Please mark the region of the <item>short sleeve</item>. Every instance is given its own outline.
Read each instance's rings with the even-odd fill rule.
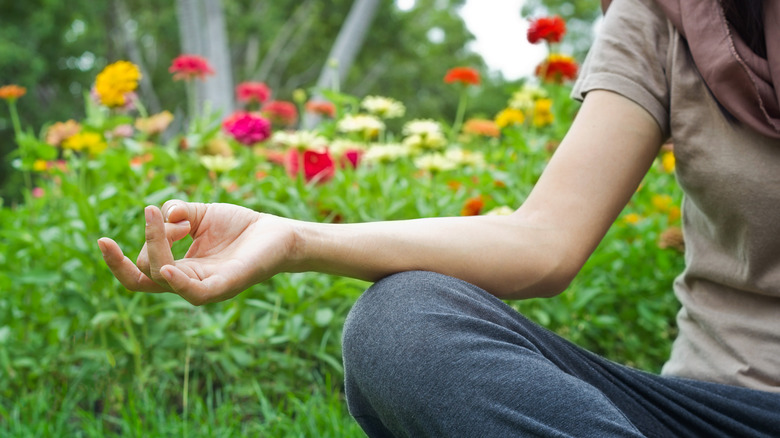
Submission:
[[[585,60],[578,80],[575,85],[571,96],[581,101],[589,91],[600,89],[616,92],[637,103],[652,115],[660,127],[665,136],[669,136],[669,84],[666,73],[667,53],[669,42],[669,23],[664,14],[652,0],[614,0],[608,10],[596,39]]]

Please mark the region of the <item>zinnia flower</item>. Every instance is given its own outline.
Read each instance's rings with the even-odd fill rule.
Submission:
[[[403,144],[397,144],[380,144],[372,145],[362,156],[362,160],[371,163],[388,163],[393,162],[400,158],[406,157],[411,154],[411,149]]]
[[[134,125],[136,129],[148,135],[152,135],[159,134],[165,131],[173,120],[174,118],[173,114],[166,110],[146,118],[140,118],[136,120]]]
[[[201,164],[207,169],[214,172],[225,172],[233,169],[238,165],[238,161],[233,156],[215,155],[205,155],[200,157]]]
[[[305,104],[305,110],[311,113],[329,117],[331,118],[335,117],[336,112],[336,108],[334,104],[330,102],[326,101],[310,101]]]
[[[252,103],[252,102],[261,103],[265,102],[270,97],[271,91],[269,87],[264,82],[242,82],[236,86],[236,96],[238,101]]]
[[[100,134],[92,132],[81,132],[67,138],[62,144],[63,148],[78,152],[86,149],[90,154],[95,155],[105,150],[107,146],[106,143]]]
[[[378,118],[372,115],[362,114],[358,114],[356,115],[348,115],[339,121],[337,127],[340,132],[349,133],[356,133],[367,139],[376,137],[379,133],[385,129],[385,124]]]
[[[428,154],[418,157],[414,162],[415,166],[421,169],[431,171],[431,172],[452,170],[457,167],[458,164],[449,159],[445,155],[438,153],[434,154]]]
[[[456,67],[449,70],[444,77],[444,82],[447,83],[459,82],[465,85],[480,85],[480,75],[475,69],[468,67]]]
[[[542,17],[531,21],[530,25],[527,32],[527,38],[530,43],[535,44],[540,41],[544,40],[550,43],[558,43],[566,32],[566,25],[564,20],[557,15],[552,17]]]
[[[97,75],[94,90],[102,104],[110,108],[122,107],[128,104],[134,94],[130,94],[138,87],[138,82],[141,78],[141,74],[139,68],[133,63],[126,61],[119,61],[105,67],[102,72]]]
[[[472,134],[491,137],[498,137],[500,134],[500,130],[498,126],[494,121],[485,119],[468,119],[463,126],[463,132],[467,134]]]
[[[505,205],[503,206],[496,207],[486,213],[485,214],[485,215],[490,216],[505,216],[510,215],[515,212],[513,211],[515,210],[510,207]]]
[[[682,230],[678,227],[671,227],[660,233],[658,244],[659,248],[664,249],[674,249],[681,252],[685,252],[685,242]]]
[[[676,165],[676,160],[673,151],[667,151],[662,154],[661,158],[661,162],[662,168],[665,172],[669,173],[674,172]]]
[[[474,216],[479,215],[481,211],[484,206],[484,200],[482,196],[478,196],[467,199],[464,204],[461,211],[461,216]]]
[[[366,96],[361,103],[361,106],[370,113],[382,118],[386,119],[402,117],[405,113],[405,106],[400,102],[392,98],[377,96]]]
[[[53,146],[60,146],[64,140],[78,133],[81,129],[80,124],[72,119],[65,122],[56,122],[48,128],[46,133],[45,142]]]
[[[519,125],[523,124],[525,120],[525,116],[522,111],[512,108],[507,108],[497,113],[495,120],[496,125],[500,128],[504,128],[511,125]]]
[[[271,123],[266,119],[255,113],[242,111],[238,111],[223,121],[223,129],[239,142],[245,145],[249,146],[267,139],[271,133]]]
[[[459,148],[450,148],[444,153],[444,157],[453,163],[460,165],[464,165],[478,167],[484,167],[486,163],[483,153],[466,150]]]
[[[290,149],[285,158],[285,168],[290,176],[294,177],[301,172],[301,164],[304,177],[307,182],[314,180],[318,182],[325,182],[331,179],[335,172],[335,166],[332,158],[328,151],[323,152],[311,150],[300,151],[296,149]]]
[[[514,92],[509,102],[509,107],[522,111],[529,111],[533,109],[536,100],[548,97],[548,95],[546,91],[538,86],[525,83],[518,91]]]
[[[532,121],[533,125],[537,127],[541,127],[546,126],[553,123],[554,119],[554,116],[551,110],[552,103],[552,99],[539,99],[534,104]]]
[[[575,60],[570,56],[559,54],[551,54],[548,58],[536,67],[535,74],[544,80],[550,82],[561,83],[565,80],[573,80],[577,78],[578,66]]]
[[[0,87],[0,99],[11,101],[19,98],[26,94],[26,89],[27,88],[12,84]]]
[[[295,104],[287,101],[269,101],[263,105],[261,112],[270,119],[273,124],[278,124],[284,126],[292,126],[297,122],[298,114]]]
[[[204,80],[206,75],[213,75],[214,72],[207,59],[201,56],[184,54],[175,58],[169,68],[169,72],[174,74],[173,79],[176,80],[190,80],[197,78]]]
[[[302,150],[311,150],[324,151],[328,145],[327,139],[315,131],[298,130],[292,132],[278,131],[273,134],[272,141],[274,143],[288,148],[292,148]]]

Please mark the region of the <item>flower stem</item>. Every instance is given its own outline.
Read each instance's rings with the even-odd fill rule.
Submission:
[[[28,157],[28,151],[24,148],[24,143],[20,143],[19,140],[21,138],[22,130],[15,99],[11,99],[7,101],[16,140],[22,163],[22,172],[25,185],[28,193],[32,190],[32,180],[30,170],[24,165]]]
[[[451,133],[450,142],[452,142],[456,139],[459,132],[463,123],[463,119],[465,114],[465,110],[467,106],[468,95],[466,89],[464,88],[461,93],[458,106],[455,120],[453,124]]]

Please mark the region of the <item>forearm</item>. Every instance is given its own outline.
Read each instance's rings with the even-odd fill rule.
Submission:
[[[502,298],[525,298],[554,295],[564,289],[573,275],[566,262],[562,244],[552,230],[512,216],[473,216],[352,224],[333,224],[299,223],[298,232],[297,270],[317,271],[374,281],[393,273],[411,270],[428,270],[452,276],[472,283]]]

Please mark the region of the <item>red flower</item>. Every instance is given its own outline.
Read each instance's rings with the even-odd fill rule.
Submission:
[[[552,43],[559,43],[566,31],[566,25],[564,20],[557,15],[552,17],[542,17],[532,21],[531,22],[527,32],[527,38],[530,43],[535,44],[542,40]]]
[[[173,79],[176,80],[190,80],[196,78],[204,80],[206,75],[213,75],[214,71],[206,59],[200,56],[194,55],[185,55],[187,54],[179,56],[173,60],[171,65],[169,68],[169,72],[174,74]]]
[[[482,196],[479,196],[470,198],[465,202],[463,207],[461,211],[461,216],[472,216],[479,215],[481,211],[484,206],[484,200]]]
[[[262,113],[271,120],[272,123],[287,126],[293,126],[297,121],[298,115],[296,106],[293,103],[284,101],[268,101],[262,108]]]
[[[480,75],[475,69],[467,67],[456,67],[449,70],[444,77],[444,82],[447,83],[459,82],[468,85],[480,85]]]
[[[235,138],[239,142],[247,146],[263,141],[269,137],[271,133],[271,123],[266,119],[254,113],[238,111],[223,121],[223,128]]]
[[[242,82],[236,86],[236,92],[237,100],[241,102],[252,102],[263,103],[270,97],[271,91],[269,87],[264,82]]]
[[[333,103],[326,101],[310,101],[305,104],[305,108],[308,112],[332,118],[335,117],[336,109],[335,105]]]
[[[577,78],[578,66],[575,60],[569,56],[558,54],[551,54],[548,58],[536,67],[535,74],[547,82],[561,83],[565,80],[573,80]]]
[[[349,165],[353,168],[357,168],[361,159],[362,155],[362,151],[355,149],[350,149],[345,152],[341,158],[340,163],[343,166]]]
[[[301,156],[297,149],[290,149],[287,153],[285,164],[286,170],[291,177],[296,176],[300,171],[301,163],[303,166],[303,171],[304,177],[307,182],[314,180],[318,182],[325,182],[331,179],[335,172],[335,166],[332,158],[328,151],[320,152],[313,150],[307,150],[303,151]]]

